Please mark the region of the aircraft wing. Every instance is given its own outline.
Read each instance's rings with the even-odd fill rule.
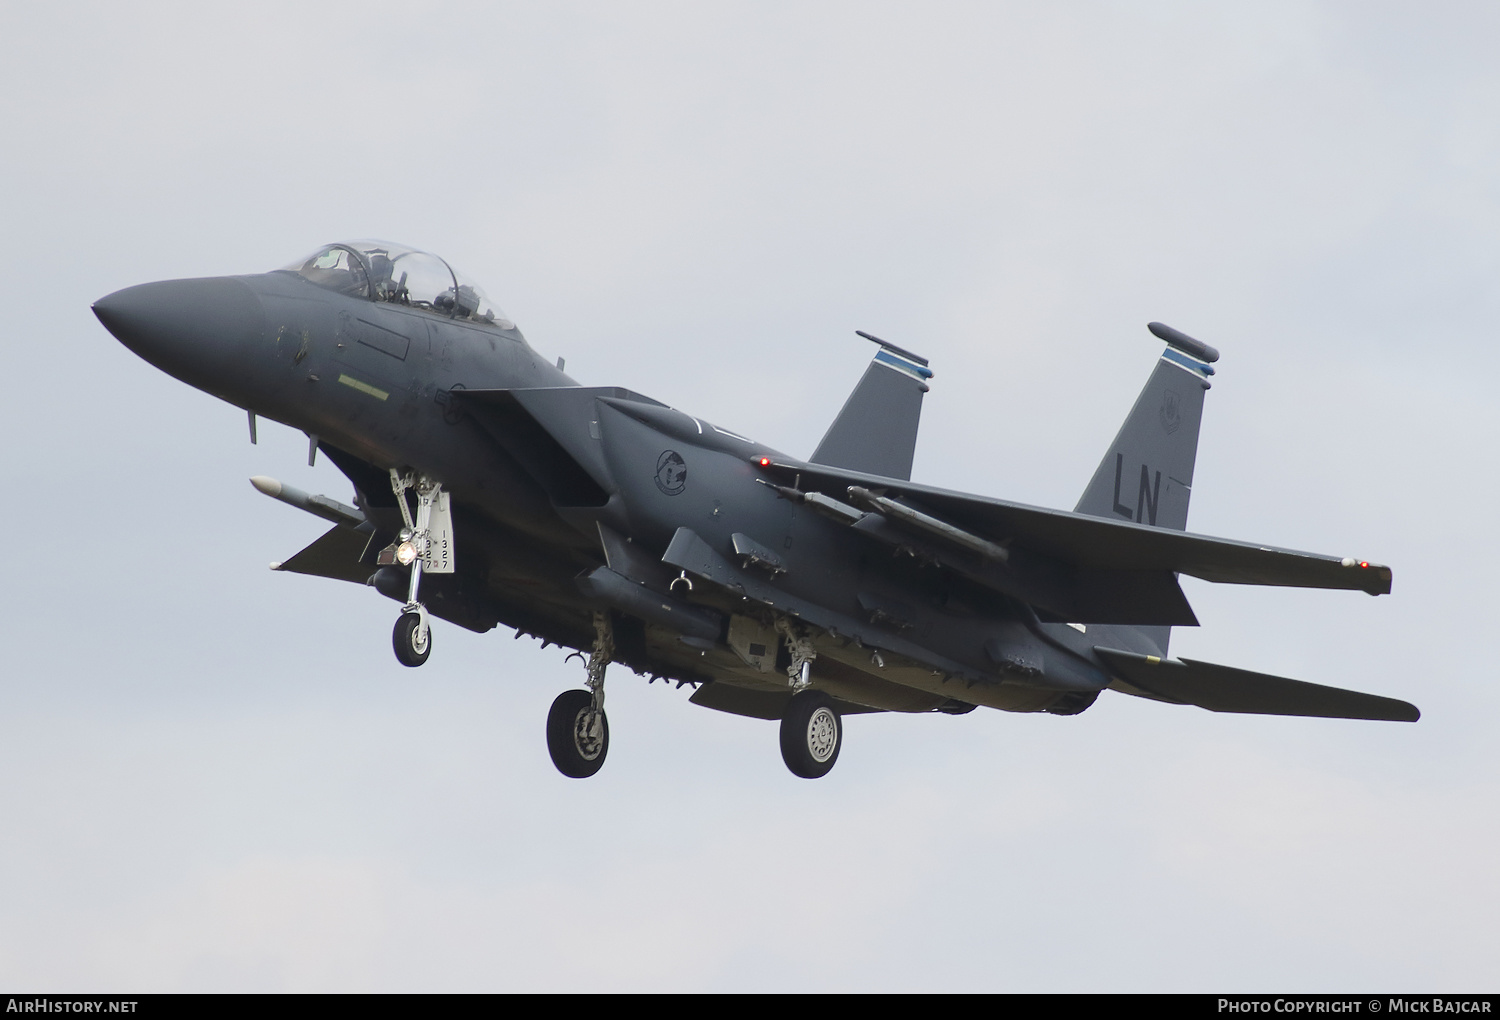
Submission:
[[[783,483],[845,500],[851,487],[859,487],[898,500],[952,526],[1011,550],[1017,547],[1082,568],[1129,571],[1169,571],[1221,583],[1357,590],[1373,595],[1389,594],[1393,575],[1389,567],[1350,558],[1314,554],[993,499],[889,478],[794,461],[777,461],[762,468]]]
[[[1190,704],[1218,712],[1417,722],[1421,712],[1414,706],[1401,700],[1335,688],[1188,659],[1178,661],[1097,647],[1095,651],[1125,685],[1113,685],[1124,692],[1170,702]]]

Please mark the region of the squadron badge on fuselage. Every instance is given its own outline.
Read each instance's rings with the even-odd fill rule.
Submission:
[[[661,492],[674,497],[684,491],[687,474],[687,467],[683,458],[675,450],[667,450],[662,453],[658,459],[655,476],[655,484]]]

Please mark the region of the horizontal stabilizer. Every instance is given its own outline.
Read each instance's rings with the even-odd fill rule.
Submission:
[[[1096,651],[1117,678],[1125,683],[1115,689],[1170,702],[1190,704],[1216,712],[1417,722],[1421,714],[1415,706],[1403,701],[1187,659],[1181,661],[1098,647]]]
[[[331,578],[364,584],[375,571],[375,567],[360,562],[373,534],[373,530],[359,530],[343,526],[336,526],[289,559],[275,566],[277,570]]]

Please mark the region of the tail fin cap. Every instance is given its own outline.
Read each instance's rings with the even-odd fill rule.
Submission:
[[[1170,345],[1204,362],[1213,363],[1219,360],[1220,354],[1217,349],[1163,323],[1152,321],[1146,326],[1150,332]]]

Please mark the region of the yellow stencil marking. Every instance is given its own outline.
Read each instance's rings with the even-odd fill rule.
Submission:
[[[354,389],[383,401],[387,400],[389,395],[388,391],[383,390],[345,374],[340,374],[338,382]]]

